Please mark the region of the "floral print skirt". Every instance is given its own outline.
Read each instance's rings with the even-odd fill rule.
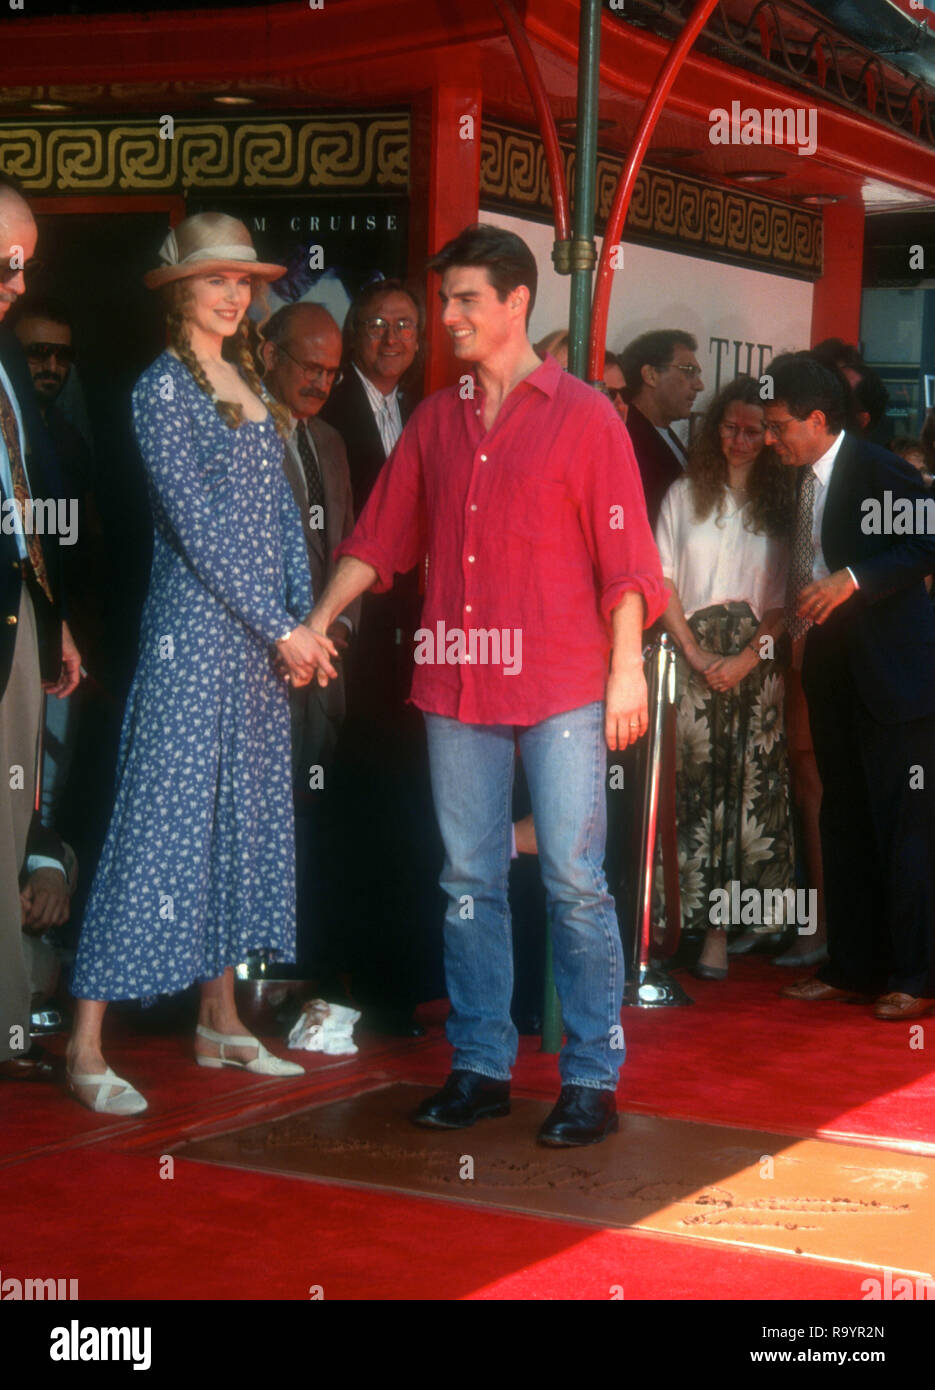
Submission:
[[[710,925],[724,925],[734,934],[750,929],[782,931],[782,923],[757,923],[755,908],[740,921],[710,920],[713,892],[739,883],[739,891],[794,888],[794,846],[784,714],[784,680],[775,660],[761,658],[754,670],[729,692],[713,692],[702,675],[693,671],[679,650],[677,654],[677,706],[676,809],[683,934],[702,935]],[[730,603],[699,611],[687,621],[700,647],[724,656],[739,653],[753,638],[759,624],[747,603]],[[657,863],[655,897],[663,916],[661,864]]]

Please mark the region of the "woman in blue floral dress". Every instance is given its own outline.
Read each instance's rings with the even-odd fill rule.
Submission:
[[[79,1101],[99,1112],[131,1114],[146,1108],[145,1099],[106,1066],[100,1044],[107,1000],[151,997],[201,983],[201,1007],[194,1052],[201,1066],[233,1065],[277,1077],[302,1072],[299,1066],[272,1056],[241,1024],[234,1002],[232,965],[260,947],[294,960],[295,912],[288,680],[303,685],[334,650],[302,624],[313,602],[301,520],[281,466],[286,414],[264,391],[254,363],[256,332],[246,313],[259,284],[283,274],[283,267],[258,263],[246,226],[223,214],[198,214],[170,233],[160,253],[163,265],[145,278],[166,297],[169,348],[142,375],[133,393],[134,426],[147,472],[155,535],[150,585],[142,622],[138,664],[124,717],[113,815],[88,904],[72,985],[79,1004],[67,1059],[69,1087]]]
[[[677,733],[676,808],[683,934],[703,938],[702,953],[693,973],[708,980],[727,976],[727,925],[713,908],[727,894],[733,907],[739,891],[756,890],[744,903],[773,903],[764,893],[794,888],[794,850],[784,712],[784,677],[775,657],[775,642],[784,627],[783,613],[794,505],[791,476],[765,444],[764,414],[757,381],[740,376],[713,400],[690,455],[687,475],[669,487],[655,531],[670,599],[663,621],[677,643]],[[735,929],[750,924],[747,906]]]

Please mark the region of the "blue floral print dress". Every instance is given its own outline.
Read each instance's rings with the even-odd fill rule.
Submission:
[[[154,554],[136,671],[122,726],[115,807],[86,912],[72,985],[76,997],[105,1000],[155,997],[218,976],[253,950],[266,947],[281,959],[295,959],[294,829],[290,771],[290,717],[287,685],[271,662],[271,645],[307,614],[312,603],[311,584],[300,516],[282,467],[283,445],[271,417],[230,429],[180,361],[166,351],[143,373],[132,394],[135,431],[145,464],[154,522]]]

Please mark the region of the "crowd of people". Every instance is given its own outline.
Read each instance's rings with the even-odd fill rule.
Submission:
[[[781,992],[802,1001],[868,999],[879,1019],[914,1019],[935,1006],[935,820],[929,747],[935,735],[935,611],[929,598],[935,535],[870,534],[861,503],[887,494],[916,503],[933,481],[932,433],[879,447],[886,388],[854,348],[836,339],[774,360],[763,377],[730,381],[696,420],[693,404],[705,388],[694,336],[679,329],[646,332],[606,359],[603,392],[564,371],[568,333],[529,342],[538,271],[521,239],[491,226],[468,227],[429,262],[441,281],[441,320],[466,378],[419,401],[426,308],[419,288],[388,279],[364,287],[340,327],[322,305],[301,301],[264,315],[264,288],[285,270],[259,260],[245,225],[222,213],[191,216],[169,233],[146,282],[164,307],[166,348],[137,381],[131,407],[153,515],[153,559],[102,842],[82,864],[56,833],[57,807],[76,776],[74,690],[103,669],[100,596],[108,581],[88,433],[55,407],[70,377],[73,327],[59,305],[30,300],[28,275],[38,233],[26,201],[0,187],[0,314],[14,323],[0,335],[0,495],[16,504],[0,534],[0,1026],[0,1076],[42,1080],[54,1068],[30,1038],[30,1014],[55,983],[49,934],[66,922],[78,877],[87,884],[70,986],[76,1002],[65,1079],[74,1098],[99,1113],[139,1114],[147,1101],[105,1061],[102,1029],[108,1003],[200,990],[194,1052],[198,1064],[284,1077],[302,1071],[256,1039],[239,1017],[233,968],[252,958],[288,962],[325,997],[362,1006],[370,1027],[417,1036],[416,1004],[446,990],[452,1073],[411,1118],[420,1126],[456,1128],[507,1112],[519,1022],[511,920],[511,862],[537,853],[564,1024],[560,1095],[538,1138],[553,1147],[598,1142],[615,1129],[626,918],[635,866],[626,848],[640,810],[627,776],[625,798],[608,790],[608,755],[630,767],[649,720],[642,651],[648,630],[667,628],[677,648],[676,820],[685,958],[700,979],[724,980],[730,956],[768,949],[780,965],[821,967]],[[712,903],[735,885],[750,900],[794,902],[803,884],[818,905],[807,920],[713,911]],[[23,524],[32,502],[75,498],[78,542]],[[42,689],[48,694],[41,805],[35,799]]]

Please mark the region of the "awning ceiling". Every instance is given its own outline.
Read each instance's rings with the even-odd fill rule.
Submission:
[[[66,123],[84,117],[217,111],[219,97],[241,97],[243,112],[403,105],[433,80],[476,89],[487,114],[522,125],[533,125],[530,101],[514,55],[490,0],[447,0],[427,5],[424,0],[327,0],[320,11],[293,4],[228,8],[222,25],[216,9],[174,11],[160,6],[144,15],[83,14],[33,19],[34,9],[0,21],[3,67],[0,82],[0,122],[30,118]],[[654,138],[649,160],[725,184],[752,174],[772,174],[760,191],[790,201],[823,194],[863,202],[869,207],[935,204],[935,147],[851,107],[751,69],[757,64],[728,61],[731,51],[706,34],[676,83]],[[670,40],[607,13],[602,40],[601,145],[624,153]],[[576,117],[577,0],[530,0],[520,5],[562,134],[571,135]],[[710,112],[736,101],[744,108],[816,106],[817,151],[810,157],[777,145],[711,144]],[[752,0],[725,0],[734,22],[753,12]],[[668,32],[679,7],[661,5],[657,29]],[[628,0],[634,18],[639,0]]]

